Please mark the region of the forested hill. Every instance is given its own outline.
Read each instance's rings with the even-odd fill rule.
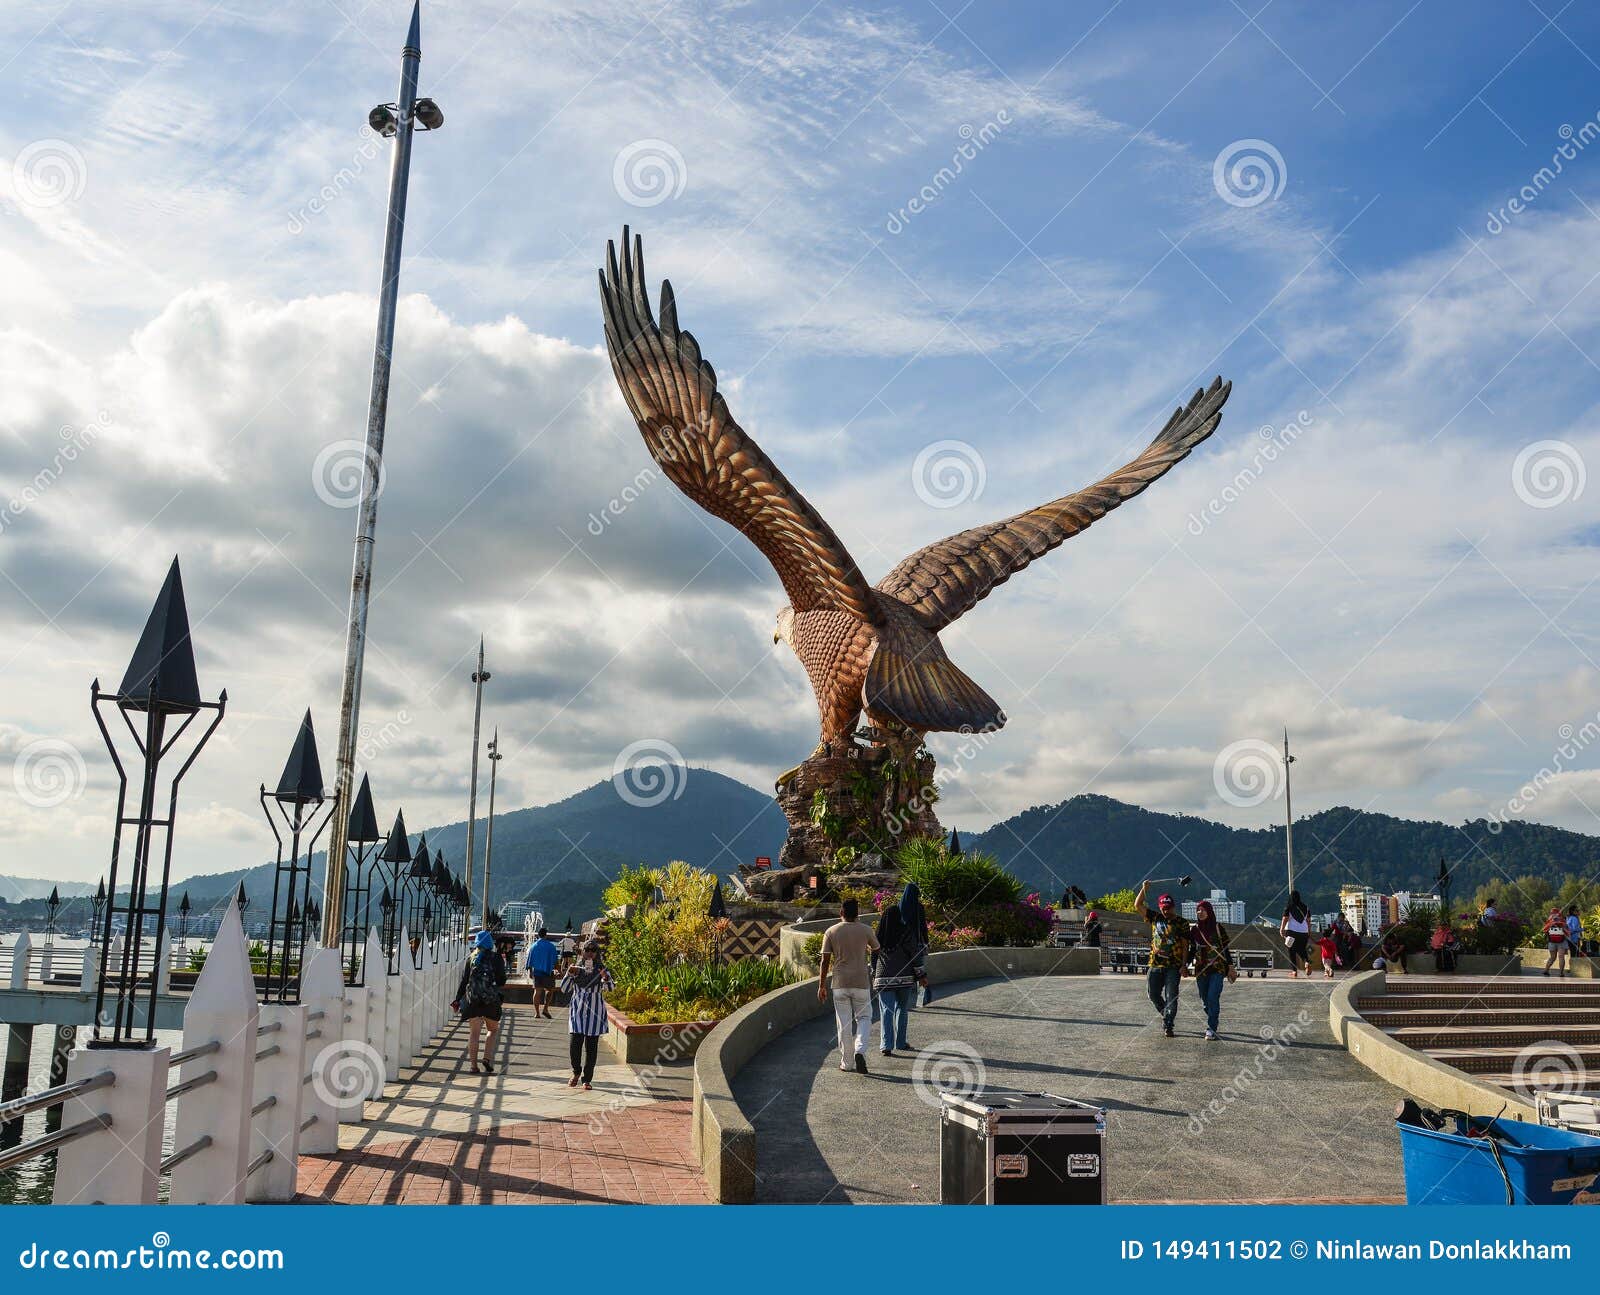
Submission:
[[[1251,914],[1282,911],[1285,871],[1285,828],[1239,829],[1187,815],[1153,812],[1101,796],[1081,795],[1054,806],[1033,807],[965,841],[969,846],[994,854],[1007,868],[1047,894],[1058,895],[1067,883],[1079,884],[1091,897],[1137,883],[1142,876],[1194,875],[1187,895],[1202,896],[1214,885],[1245,901]],[[1500,883],[1506,876],[1543,875],[1555,882],[1568,873],[1594,877],[1600,859],[1600,839],[1559,828],[1514,821],[1495,834],[1484,819],[1461,825],[1412,820],[1337,807],[1300,819],[1294,825],[1297,884],[1315,911],[1332,909],[1341,884],[1365,884],[1385,892],[1432,889],[1441,858],[1452,866],[1452,899],[1469,898],[1479,885]]]

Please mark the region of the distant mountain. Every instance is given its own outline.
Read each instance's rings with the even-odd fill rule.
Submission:
[[[1135,884],[1144,876],[1194,875],[1186,895],[1201,897],[1214,885],[1245,901],[1252,917],[1260,910],[1275,918],[1283,909],[1285,876],[1285,828],[1239,829],[1191,816],[1153,812],[1101,796],[1081,795],[1052,806],[1033,807],[963,842],[996,856],[1008,869],[1047,895],[1058,895],[1067,883],[1078,885],[1092,897]],[[1442,857],[1452,866],[1451,899],[1470,897],[1478,886],[1524,875],[1542,875],[1557,884],[1568,872],[1591,878],[1600,859],[1600,838],[1549,826],[1511,821],[1495,834],[1484,819],[1462,825],[1410,820],[1338,807],[1300,819],[1293,824],[1297,886],[1314,911],[1331,911],[1342,884],[1366,884],[1389,894],[1396,890],[1431,891]]]
[[[96,888],[94,884],[63,882],[58,882],[46,879],[0,875],[0,900],[9,903],[16,903],[34,899],[45,899],[53,888],[57,888],[62,899],[93,894]]]
[[[579,921],[598,914],[601,892],[626,864],[659,866],[678,858],[725,874],[761,855],[777,858],[787,831],[787,823],[772,797],[713,771],[687,768],[672,785],[681,789],[654,805],[633,805],[623,800],[612,781],[602,781],[555,804],[496,813],[491,899],[496,906],[509,900],[538,899],[551,919],[559,921],[570,915]],[[235,893],[242,876],[249,898],[270,899],[274,868],[269,864],[246,871],[191,877],[173,884],[174,894],[187,890],[197,911],[205,911]],[[465,821],[422,828],[430,851],[442,850],[449,867],[460,872],[465,861],[466,825]],[[474,890],[480,892],[487,824],[480,818],[476,833]],[[379,802],[379,818],[385,830],[392,821],[395,805]],[[320,853],[313,862],[313,890],[319,889],[324,865]]]

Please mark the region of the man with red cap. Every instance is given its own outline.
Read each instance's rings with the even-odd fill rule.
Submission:
[[[1188,959],[1189,923],[1179,912],[1171,894],[1160,894],[1155,911],[1146,906],[1150,880],[1141,884],[1135,900],[1135,908],[1151,926],[1151,942],[1147,988],[1150,1000],[1161,1016],[1165,1037],[1173,1037],[1183,967]]]

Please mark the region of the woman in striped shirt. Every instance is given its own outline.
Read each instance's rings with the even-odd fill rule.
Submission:
[[[614,989],[613,979],[601,960],[599,943],[590,939],[583,947],[581,957],[570,965],[559,987],[569,1000],[569,1050],[572,1073],[568,1086],[590,1090],[597,1058],[599,1037],[608,1031],[604,992]]]

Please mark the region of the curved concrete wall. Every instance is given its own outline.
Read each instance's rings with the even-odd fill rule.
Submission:
[[[732,1094],[732,1081],[756,1053],[795,1026],[831,1010],[830,1005],[819,1002],[815,977],[756,999],[720,1023],[701,1043],[694,1060],[692,1143],[703,1170],[711,1199],[722,1204],[754,1202],[757,1158],[756,1133]],[[1053,975],[1099,975],[1099,950],[1032,948],[983,948],[932,953],[926,961],[930,983]]]
[[[1364,1066],[1427,1106],[1458,1110],[1470,1115],[1495,1116],[1504,1106],[1504,1118],[1536,1122],[1535,1106],[1508,1090],[1472,1076],[1409,1047],[1364,1020],[1353,1004],[1360,998],[1382,996],[1388,991],[1385,971],[1374,971],[1351,977],[1338,984],[1330,998],[1330,1026],[1337,1040]]]

